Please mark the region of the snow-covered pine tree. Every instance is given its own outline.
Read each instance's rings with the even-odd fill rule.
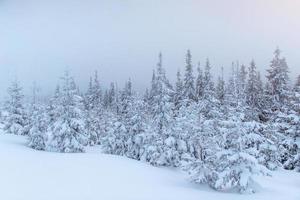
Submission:
[[[6,117],[4,125],[4,129],[7,133],[19,135],[24,135],[28,134],[27,126],[28,124],[28,119],[24,108],[24,104],[23,100],[24,96],[22,93],[22,87],[20,86],[18,81],[13,81],[8,89],[8,92],[9,98],[6,104],[7,117]]]
[[[55,115],[56,117],[49,127],[47,133],[48,138],[46,146],[46,150],[50,151],[71,153],[78,152],[83,152],[84,148],[87,144],[88,136],[86,132],[85,127],[83,116],[84,112],[83,107],[84,109],[83,98],[78,95],[78,91],[75,83],[73,77],[71,77],[67,71],[66,71],[62,79],[63,83],[62,85],[62,89],[58,98],[57,104],[54,109]]]
[[[90,77],[89,86],[88,84],[88,89],[85,95],[85,105],[86,109],[91,110],[97,111],[97,113],[99,113],[101,112],[102,104],[102,91],[98,78],[98,73],[99,72],[95,71],[94,78]]]
[[[59,85],[57,85],[55,89],[53,97],[52,97],[46,105],[41,105],[37,111],[37,115],[34,116],[33,125],[32,129],[29,131],[31,132],[29,136],[29,146],[35,149],[42,150],[47,150],[48,135],[47,133],[50,127],[60,115],[61,114],[57,112],[58,107],[60,104],[61,91]]]
[[[240,67],[238,62],[232,62],[232,69],[231,76],[230,76],[226,90],[226,97],[227,103],[236,109],[241,109],[239,108],[243,107],[242,102],[244,100],[240,99],[246,95],[243,95],[242,93],[241,85],[242,79],[244,83],[246,81],[245,78],[241,78],[246,76],[246,74],[245,69],[242,75],[240,68]]]
[[[84,97],[85,108],[88,110],[90,110],[92,107],[91,103],[93,100],[92,101],[93,95],[93,80],[91,76],[90,79],[87,91]]]
[[[225,99],[225,83],[224,79],[223,66],[222,68],[222,74],[223,75],[219,76],[216,88],[216,97],[223,106]]]
[[[166,143],[170,135],[170,129],[171,123],[173,119],[173,111],[174,107],[172,101],[174,93],[172,86],[169,82],[166,76],[165,71],[162,65],[162,56],[160,52],[159,57],[159,61],[157,65],[156,77],[155,86],[156,89],[155,94],[153,97],[153,102],[151,106],[152,110],[151,114],[152,120],[152,130],[149,130],[150,143],[151,145],[146,150],[145,155],[143,159],[149,162],[154,165],[171,165],[167,158],[166,151],[163,149],[166,147]]]
[[[144,157],[147,157],[146,152],[147,147],[152,144],[149,144],[149,137],[147,131],[148,128],[147,125],[149,122],[148,118],[146,114],[146,106],[141,98],[137,96],[132,96],[131,101],[129,105],[127,116],[127,125],[126,123],[127,129],[128,138],[127,141],[127,151],[126,153],[127,157],[132,158],[137,160],[141,160],[143,156]]]
[[[130,110],[133,102],[132,101],[132,84],[130,78],[125,84],[123,91],[121,91],[119,104],[117,105],[118,109],[116,114],[117,115],[112,118],[112,123],[110,128],[105,137],[101,141],[104,151],[108,153],[113,154],[127,156],[129,151],[128,147],[128,143],[130,136],[129,132],[131,116]]]
[[[183,94],[185,98],[185,100],[191,101],[195,101],[196,99],[195,91],[194,80],[193,70],[192,61],[192,56],[190,50],[187,50],[186,59],[185,73],[184,78],[183,90]],[[187,103],[189,103],[188,101]]]
[[[256,66],[254,60],[252,60],[249,67],[249,75],[247,83],[246,92],[246,103],[249,107],[250,108],[250,112],[248,114],[250,117],[251,119],[258,120],[258,113],[259,111],[262,107],[262,98],[263,93],[261,84],[260,76],[256,69]],[[250,113],[252,116],[249,115]]]
[[[109,90],[107,92],[107,100],[108,108],[109,108],[114,112],[118,112],[118,104],[117,106],[118,100],[118,92],[116,86],[116,84],[115,83],[111,83],[110,86]]]
[[[97,71],[95,71],[94,78],[90,78],[89,86],[87,92],[85,96],[85,106],[86,110],[85,111],[85,127],[88,133],[89,137],[89,144],[92,145],[98,144],[101,133],[100,120],[101,122],[103,104],[102,103],[102,92],[100,84],[98,79],[98,75]]]
[[[195,122],[199,119],[195,116],[198,116],[198,111],[197,107],[196,102],[190,101],[189,105],[185,105],[180,108],[177,113],[173,121],[166,139],[165,138],[164,143],[161,147],[162,151],[160,162],[168,166],[178,167],[185,164],[190,162],[194,158],[192,154],[198,150],[193,149],[194,145],[192,141],[193,136],[197,133],[200,129]]]
[[[300,101],[299,84],[297,81],[294,88],[291,92],[291,94],[289,97],[289,104],[288,109],[284,112],[280,112],[276,113],[276,116],[274,122],[272,122],[276,128],[275,131],[281,134],[281,139],[278,144],[281,158],[280,160],[282,163],[285,169],[294,170],[294,169],[299,170],[300,168],[300,146],[299,142],[300,132]]]
[[[280,109],[284,104],[285,106],[288,102],[289,97],[289,85],[288,66],[285,59],[280,56],[281,51],[277,48],[274,53],[274,57],[272,61],[271,62],[270,69],[267,70],[267,77],[269,85],[269,89],[268,93],[271,97],[271,101],[269,106],[276,110]]]
[[[183,94],[183,83],[181,78],[181,74],[179,70],[177,72],[177,77],[175,85],[175,89],[174,100],[175,114],[175,116],[177,111],[178,113],[178,111],[183,104],[184,97]]]
[[[150,106],[153,105],[154,101],[154,96],[155,96],[157,92],[156,83],[156,72],[154,69],[152,73],[151,85],[149,95],[149,100],[148,102]]]
[[[61,95],[60,87],[58,84],[55,89],[54,94],[52,98],[50,98],[48,105],[46,107],[46,112],[48,113],[49,117],[49,124],[53,123],[56,118],[57,120],[58,112],[57,114],[56,109],[59,104],[59,99]]]
[[[102,147],[104,151],[111,154],[122,155],[135,159],[140,160],[143,153],[146,145],[144,131],[145,133],[146,126],[144,122],[146,117],[145,115],[146,107],[143,100],[135,96],[132,90],[132,84],[130,79],[126,83],[120,97],[119,113],[111,119],[112,122],[108,131],[105,137],[101,139]]]
[[[213,78],[211,72],[211,67],[209,59],[208,60],[207,58],[205,67],[204,76],[203,84],[204,92],[203,90],[204,99],[210,99],[213,95],[214,97],[214,85]]]
[[[112,116],[110,119],[107,129],[106,134],[102,139],[101,137],[101,144],[104,152],[106,153],[125,156],[127,152],[127,140],[128,136],[126,128],[124,124],[118,117]]]
[[[172,101],[173,91],[172,87],[167,78],[165,72],[165,70],[162,65],[162,55],[160,52],[159,57],[159,61],[157,65],[156,83],[155,86],[156,90],[155,94],[153,98],[152,112],[154,125],[156,130],[158,134],[165,134],[168,130],[168,128],[172,119],[172,106],[173,108]]]
[[[246,93],[247,77],[247,73],[245,64],[240,66],[236,66],[238,67],[238,75],[237,80],[238,94],[239,104],[241,104],[241,106],[245,106],[246,102]]]
[[[44,106],[40,105],[38,106],[37,106],[35,110],[32,114],[31,121],[32,119],[32,124],[28,134],[29,138],[28,146],[34,149],[39,150],[44,150],[46,149],[47,135],[46,133],[50,122],[50,117],[46,110]]]
[[[236,190],[243,193],[246,192],[255,192],[255,188],[253,175],[268,174],[268,170],[262,165],[258,161],[253,153],[253,149],[249,146],[252,142],[254,136],[250,130],[250,132],[240,123],[235,122],[231,120],[225,121],[224,120],[218,122],[215,127],[219,133],[217,139],[219,140],[214,140],[214,143],[217,143],[217,148],[211,149],[214,151],[206,158],[206,162],[199,161],[192,164],[190,170],[190,175],[193,181],[200,183],[207,183],[214,189],[222,191],[229,191]]]
[[[28,117],[28,124],[27,126],[29,131],[31,127],[32,127],[35,115],[37,112],[40,106],[40,101],[39,103],[38,97],[39,89],[36,83],[37,82],[33,82],[32,89],[31,87],[32,93],[30,98],[30,102],[27,109]]]
[[[286,62],[285,58],[281,58],[280,54],[280,50],[277,48],[274,53],[274,57],[271,62],[270,69],[267,70],[267,77],[268,81],[267,88],[267,92],[268,108],[270,108],[271,114],[271,119],[269,122],[273,128],[273,132],[276,133],[276,142],[280,156],[280,161],[283,166],[287,169],[293,169],[294,167],[293,162],[291,162],[295,157],[299,148],[295,140],[295,135],[299,130],[299,117],[293,108],[294,103],[292,99],[293,99],[292,91],[290,90],[288,70],[288,66]]]
[[[32,89],[32,99],[30,109],[29,124],[28,128],[29,126],[28,140],[29,138],[28,146],[34,149],[39,150],[45,150],[46,146],[46,139],[47,141],[46,134],[47,130],[50,120],[50,115],[48,115],[46,108],[46,106],[39,101],[38,100],[38,95],[39,89],[36,84],[37,83],[34,83]]]
[[[198,73],[196,81],[196,93],[197,101],[198,101],[203,98],[204,88],[204,80],[203,73],[200,67],[200,61],[198,64],[197,71]]]
[[[214,111],[217,111],[219,109],[217,108],[219,103],[216,97],[213,79],[213,77],[211,73],[211,66],[209,61],[207,58],[204,72],[203,83],[203,96],[202,98],[198,100],[198,105],[200,109],[200,112],[206,116],[204,117],[210,118],[214,118],[217,113]]]
[[[100,116],[96,115],[94,111],[92,110],[86,110],[84,115],[85,117],[85,129],[87,133],[88,137],[88,141],[89,145],[93,146],[94,145],[98,144],[99,142],[100,135],[101,131],[100,124]]]
[[[121,91],[120,102],[120,113],[119,111],[120,118],[126,125],[130,123],[128,121],[130,120],[131,116],[129,116],[129,114],[131,107],[132,102],[133,104],[133,99],[132,84],[130,78],[125,84],[125,86],[122,92]],[[131,128],[127,126],[125,126],[128,128]]]
[[[101,111],[102,105],[102,90],[99,80],[98,76],[98,72],[96,71],[95,70],[94,78],[92,86],[93,102],[93,106],[95,110],[97,110],[98,115]]]
[[[266,109],[266,102],[264,94],[265,94],[264,87],[264,86],[261,76],[261,74],[258,70],[257,75],[257,85],[258,97],[260,105],[260,108],[264,110]]]

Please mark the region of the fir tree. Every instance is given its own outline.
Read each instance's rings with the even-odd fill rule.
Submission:
[[[62,79],[63,82],[62,90],[58,99],[58,103],[55,107],[56,118],[49,127],[47,133],[48,140],[47,141],[46,149],[50,151],[63,152],[69,153],[76,152],[84,152],[84,146],[86,146],[88,142],[87,139],[87,135],[83,118],[83,99],[78,93],[74,79],[70,76],[68,72],[67,71]]]
[[[152,110],[154,123],[156,126],[157,130],[159,134],[163,134],[167,129],[170,123],[172,116],[171,118],[172,110],[172,104],[171,99],[172,101],[173,90],[171,86],[171,85],[166,77],[165,70],[162,65],[162,55],[160,52],[159,57],[159,61],[157,65],[157,71],[155,89],[156,87],[156,93],[153,99],[153,112]]]
[[[29,139],[28,146],[34,149],[39,150],[46,150],[47,135],[46,134],[48,126],[49,126],[50,120],[49,116],[47,112],[43,106],[38,106],[32,114],[31,121],[32,119],[32,125],[29,131]]]
[[[204,98],[206,99],[210,99],[214,94],[214,85],[212,76],[211,71],[211,66],[208,58],[206,61],[206,62],[204,74],[204,92],[203,90]]]
[[[202,98],[204,94],[203,95],[204,91],[204,80],[203,73],[200,67],[200,63],[199,61],[197,69],[198,73],[196,81],[196,96],[198,101]]]
[[[186,62],[185,73],[184,80],[183,93],[186,99],[190,101],[194,101],[195,99],[195,93],[194,78],[193,73],[192,58],[190,50],[188,50],[186,56]]]
[[[4,129],[7,133],[19,135],[26,135],[28,132],[27,128],[28,120],[25,110],[23,106],[24,105],[23,98],[24,100],[24,96],[22,93],[22,88],[17,81],[13,81],[11,85],[8,89],[9,99],[6,103],[6,106],[8,114],[4,127]]]
[[[288,68],[285,58],[281,58],[280,55],[281,51],[277,48],[274,53],[274,57],[272,61],[271,62],[270,69],[267,70],[267,77],[269,84],[268,93],[271,97],[271,102],[270,102],[273,108],[277,109],[281,107],[282,107],[282,105],[286,104],[288,100],[289,90],[288,81],[289,83]]]
[[[259,77],[260,77],[256,69],[256,66],[254,61],[252,60],[250,64],[249,71],[249,76],[247,84],[246,93],[246,99],[247,105],[251,107],[253,110],[254,111],[257,109],[261,108],[261,101],[260,103],[261,97],[258,95],[261,95],[260,87],[261,81],[260,83]]]
[[[223,72],[223,67],[222,69],[222,75],[218,78],[218,82],[216,88],[216,96],[218,100],[219,100],[221,104],[224,104],[225,96],[225,84]]]
[[[247,78],[247,74],[246,67],[245,65],[241,65],[240,68],[238,65],[238,95],[239,103],[243,106],[245,105],[246,101],[246,92]]]
[[[175,109],[178,111],[182,105],[184,97],[183,94],[183,83],[181,78],[181,74],[179,70],[178,70],[177,74],[177,78],[176,82],[175,89],[174,101]]]

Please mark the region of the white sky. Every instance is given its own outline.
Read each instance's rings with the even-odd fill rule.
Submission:
[[[203,62],[209,57],[214,68],[216,77],[222,65],[228,72],[232,61],[238,60],[242,63],[248,64],[253,57],[263,73],[268,66],[276,46],[280,47],[289,64],[292,78],[300,73],[300,1],[296,0],[171,0],[110,0],[105,1],[95,0],[53,0],[49,1],[35,0],[0,0],[0,95],[5,94],[6,89],[13,78],[17,77],[28,91],[34,80],[47,92],[52,91],[64,69],[70,69],[82,87],[87,85],[89,75],[97,68],[102,82],[106,85],[111,81],[117,81],[121,86],[130,76],[133,80],[135,87],[139,89],[147,87],[150,81],[152,70],[156,66],[158,52],[163,51],[164,63],[169,77],[172,81],[178,68],[183,69],[186,49],[191,49],[194,63]]]

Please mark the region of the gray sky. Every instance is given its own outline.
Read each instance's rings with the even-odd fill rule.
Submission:
[[[89,75],[97,68],[102,82],[106,85],[111,81],[116,81],[123,86],[124,81],[131,77],[136,88],[141,89],[149,85],[152,71],[157,61],[157,55],[159,51],[163,52],[165,66],[169,77],[174,80],[177,69],[184,67],[184,57],[187,49],[191,49],[195,65],[199,61],[203,63],[208,56],[214,68],[214,74],[217,75],[222,65],[229,72],[231,63],[237,60],[247,65],[253,57],[259,68],[264,72],[272,58],[272,54],[276,46],[280,47],[289,64],[292,77],[300,73],[300,1],[296,0],[163,0],[110,0],[105,1],[95,0],[53,0],[49,1],[33,0],[0,0],[0,96],[4,95],[11,80],[17,77],[28,92],[33,80],[43,88],[44,92],[52,92],[59,78],[65,69],[69,69],[75,77],[78,83],[83,86],[87,85]]]

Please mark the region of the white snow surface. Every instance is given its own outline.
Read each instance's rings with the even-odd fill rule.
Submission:
[[[0,138],[0,199],[7,200],[121,200],[197,200],[201,199],[210,200],[238,200],[242,199],[265,200],[267,199],[278,200],[286,199],[291,200],[300,200],[300,173],[282,170],[273,172],[273,177],[259,177],[258,181],[261,185],[258,192],[254,194],[244,194],[217,192],[204,185],[194,185],[187,180],[186,175],[178,170],[153,167],[148,164],[129,159],[124,157],[102,154],[98,147],[92,147],[85,153],[69,154],[44,152],[31,149],[26,146],[26,138],[22,136],[9,135],[0,133]]]

